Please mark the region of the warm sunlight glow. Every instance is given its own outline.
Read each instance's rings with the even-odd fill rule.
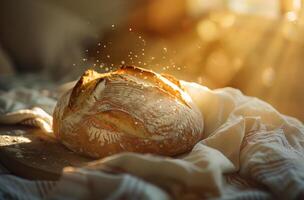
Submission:
[[[16,136],[6,135],[2,135],[0,136],[1,140],[0,146],[8,146],[22,144],[27,143],[31,143],[31,140],[29,138],[21,136]]]

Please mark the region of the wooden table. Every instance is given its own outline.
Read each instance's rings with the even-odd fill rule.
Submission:
[[[93,160],[79,155],[69,150],[57,141],[44,135],[40,130],[31,127],[23,126],[8,126],[0,125],[0,163],[15,175],[26,178],[32,179],[55,180],[59,178],[63,168],[67,166],[84,166],[89,162]]]

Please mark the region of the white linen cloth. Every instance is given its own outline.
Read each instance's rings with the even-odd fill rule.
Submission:
[[[256,98],[244,96],[239,90],[228,88],[211,90],[196,83],[180,82],[200,109],[204,117],[204,139],[195,145],[191,152],[175,158],[129,153],[118,154],[95,162],[90,167],[77,169],[71,168],[66,168],[59,182],[43,181],[37,182],[25,180],[9,175],[0,175],[0,185],[5,183],[7,189],[17,180],[20,185],[14,186],[14,190],[22,193],[23,190],[31,191],[22,196],[12,196],[16,199],[46,198],[53,199],[198,199],[206,198],[211,199],[300,199],[304,197],[304,125],[296,119],[284,115],[278,112],[270,105]],[[0,119],[0,123],[29,123],[51,133],[51,110],[48,114],[41,109],[39,103],[36,105],[24,103],[26,110],[18,109],[11,113],[4,110]],[[11,100],[12,95],[8,92],[0,94],[3,102],[17,100],[17,95]],[[11,195],[10,190],[0,187],[0,194]],[[103,170],[105,166],[110,169],[111,173]],[[27,105],[36,106],[31,110]],[[35,190],[31,187],[41,188]]]

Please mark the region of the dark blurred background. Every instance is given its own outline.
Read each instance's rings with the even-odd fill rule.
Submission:
[[[303,121],[304,89],[303,79],[304,75],[304,0],[185,0],[115,0],[111,1],[99,0],[82,1],[78,0],[59,0],[45,1],[23,0],[0,1],[0,73],[2,77],[15,76],[26,73],[34,73],[40,76],[46,76],[54,80],[63,82],[77,78],[86,68],[91,67],[103,72],[113,70],[122,65],[134,65],[154,70],[158,72],[172,74],[181,79],[200,83],[212,89],[230,86],[238,88],[247,95],[256,96],[270,103],[281,112],[298,118]]]

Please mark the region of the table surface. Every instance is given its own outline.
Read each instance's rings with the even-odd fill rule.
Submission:
[[[54,139],[50,138],[42,133],[39,129],[25,126],[10,126],[0,125],[0,163],[12,173],[21,177],[33,179],[55,180],[59,178],[63,168],[67,166],[76,166],[78,167],[87,165],[92,159],[77,154],[71,151]]]

